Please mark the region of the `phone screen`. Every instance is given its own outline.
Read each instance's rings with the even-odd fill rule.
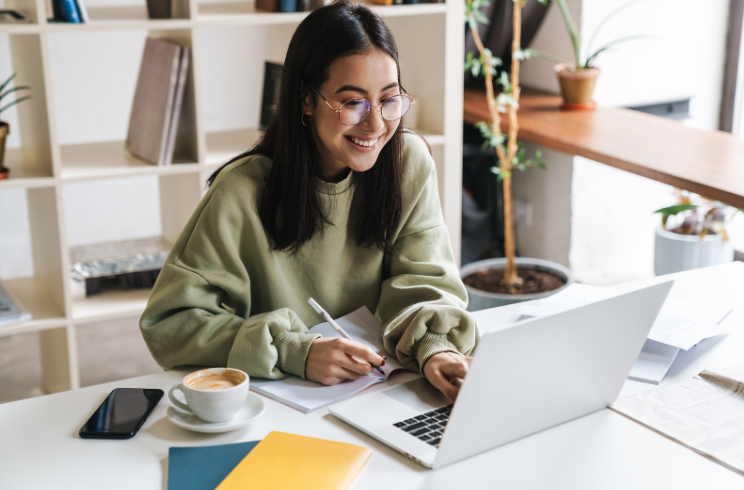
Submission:
[[[106,399],[85,424],[79,432],[81,438],[129,438],[134,436],[163,396],[164,392],[158,389],[144,389],[120,388],[112,391]]]

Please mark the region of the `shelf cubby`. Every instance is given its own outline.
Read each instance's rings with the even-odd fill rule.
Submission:
[[[153,209],[151,213],[159,213],[161,226],[160,235],[164,241],[173,245],[191,217],[201,198],[202,183],[199,173],[186,173],[188,174],[165,175],[158,176],[157,190],[159,197],[157,204],[158,209]],[[78,323],[89,321],[108,320],[141,314],[145,307],[150,293],[150,289],[135,289],[130,291],[110,290],[85,298],[73,297],[71,301],[71,319]],[[91,226],[98,227],[97,220],[106,213],[97,213],[97,218],[91,218]],[[125,206],[130,204],[126,202],[121,203]]]
[[[83,49],[78,66],[65,68],[71,72],[88,69],[93,62],[111,70],[106,78],[100,76],[81,81],[72,75],[61,73],[63,68],[56,61],[53,56],[61,56],[64,51],[62,47],[52,50],[52,74],[61,78],[55,82],[60,88],[55,100],[63,99],[61,92],[66,90],[78,95],[76,105],[57,105],[56,125],[62,140],[68,141],[72,138],[69,130],[62,132],[65,127],[75,123],[77,131],[111,139],[102,141],[82,141],[60,145],[60,176],[65,181],[83,180],[140,175],[169,175],[199,171],[199,158],[193,61],[189,68],[189,75],[185,88],[172,165],[165,166],[153,165],[130,154],[125,148],[125,141],[145,41],[147,37],[165,39],[192,47],[191,30],[149,30],[140,29],[127,32],[107,32],[99,35],[112,41],[129,41],[133,44],[125,59],[118,62],[112,57],[112,51],[105,48],[80,46],[80,41],[86,37],[86,33],[77,31],[68,33],[56,32],[50,36],[62,46]],[[112,127],[112,119],[117,128],[116,133],[111,130],[104,134],[97,130],[96,121],[101,121],[101,126]],[[100,101],[112,98],[117,101],[116,111]],[[106,85],[109,78],[116,81]],[[75,120],[79,116],[83,121]]]
[[[53,166],[52,144],[48,114],[47,89],[43,66],[43,48],[40,34],[8,34],[8,39],[13,69],[12,73],[0,73],[0,79],[4,80],[15,71],[16,75],[12,86],[31,86],[31,91],[16,92],[22,96],[30,94],[32,98],[13,106],[3,116],[10,124],[10,133],[6,150],[5,166],[11,170],[8,179],[0,180],[0,187],[10,187],[14,186],[31,187],[49,185],[50,179],[54,175]],[[11,147],[12,141],[20,141],[20,146]],[[33,181],[41,178],[40,182]]]
[[[64,289],[63,256],[61,250],[59,220],[57,205],[57,190],[53,187],[31,188],[20,191],[25,198],[28,215],[29,250],[24,253],[31,257],[32,275],[1,281],[12,297],[16,297],[22,307],[33,316],[30,320],[15,324],[0,327],[0,336],[16,333],[41,330],[64,325],[66,314]],[[13,206],[3,212],[10,213],[18,212],[24,206]]]

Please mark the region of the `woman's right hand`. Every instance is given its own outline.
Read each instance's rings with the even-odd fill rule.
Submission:
[[[383,366],[386,358],[375,353],[369,347],[341,338],[318,338],[312,342],[306,359],[305,374],[307,379],[327,385],[333,385],[348,380],[356,380],[371,372],[372,368],[369,364],[370,362],[376,366]]]

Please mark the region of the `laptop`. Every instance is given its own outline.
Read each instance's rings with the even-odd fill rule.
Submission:
[[[332,414],[427,467],[436,469],[607,407],[615,401],[642,347],[673,282],[673,280],[551,315],[510,324],[482,336],[467,377],[462,383],[457,401],[453,404],[423,378],[346,400],[330,407]]]

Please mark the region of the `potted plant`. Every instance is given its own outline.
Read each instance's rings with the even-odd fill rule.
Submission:
[[[564,0],[555,0],[560,10],[573,47],[574,57],[574,62],[567,62],[540,50],[528,48],[515,53],[522,59],[528,59],[534,56],[542,57],[556,63],[555,70],[559,83],[563,100],[562,109],[570,110],[593,109],[597,106],[592,99],[595,84],[600,71],[594,64],[599,54],[617,44],[635,39],[643,38],[649,36],[630,36],[614,40],[597,49],[592,50],[593,43],[600,29],[613,17],[621,11],[643,0],[636,0],[623,4],[605,17],[598,25],[592,34],[585,51],[581,50],[581,36]],[[539,0],[544,6],[550,0]]]
[[[512,188],[511,183],[512,171],[516,169],[523,171],[532,166],[546,169],[538,151],[532,159],[527,157],[525,148],[517,142],[518,126],[517,112],[520,92],[519,80],[521,25],[521,11],[525,0],[515,0],[513,6],[513,30],[511,72],[510,76],[503,72],[496,81],[501,87],[501,94],[494,95],[494,77],[501,60],[494,56],[483,44],[477,29],[478,23],[488,21],[479,9],[488,0],[466,0],[465,7],[466,22],[472,33],[478,52],[477,56],[470,52],[466,57],[465,69],[470,70],[474,77],[483,74],[485,78],[485,86],[490,120],[476,124],[487,145],[495,148],[500,165],[491,169],[503,184],[504,232],[504,247],[505,257],[474,262],[463,267],[460,272],[469,294],[469,310],[471,311],[539,298],[553,294],[573,282],[573,277],[568,269],[559,264],[538,259],[516,258],[514,234]],[[505,135],[501,129],[501,113],[508,116],[508,131]]]
[[[18,98],[11,102],[4,102],[5,98],[12,93],[23,90],[30,90],[30,87],[26,86],[21,86],[10,89],[8,87],[11,81],[15,78],[16,74],[14,73],[0,85],[0,114],[12,106],[26,100],[31,99],[30,95]],[[6,139],[10,128],[9,124],[0,120],[0,179],[4,179],[8,177],[10,170],[4,167],[4,159]]]
[[[660,275],[730,262],[733,261],[734,251],[728,239],[726,226],[737,212],[741,212],[718,201],[714,201],[677,189],[678,204],[657,210],[662,219],[661,227],[656,230],[655,241],[654,266],[655,274]]]

